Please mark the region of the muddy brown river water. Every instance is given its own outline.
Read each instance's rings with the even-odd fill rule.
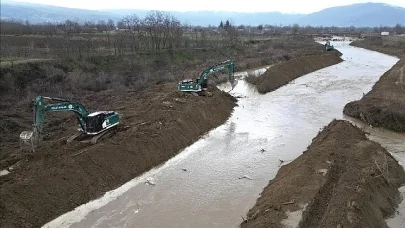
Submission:
[[[161,166],[154,169],[114,190],[107,193],[99,199],[80,206],[43,226],[46,227],[129,227],[152,228],[168,227],[172,228],[238,227],[249,208],[253,206],[261,191],[276,174],[281,162],[287,163],[301,154],[311,142],[321,128],[335,118],[345,119],[342,113],[344,105],[350,101],[360,99],[363,94],[368,92],[381,75],[395,64],[399,59],[390,56],[350,46],[346,43],[332,43],[343,55],[344,62],[306,75],[275,91],[264,95],[259,95],[255,89],[240,79],[238,84],[230,93],[239,98],[238,105],[227,122],[205,135],[201,139]],[[369,135],[384,145],[386,141],[388,149],[402,159],[405,165],[404,144],[405,136],[385,131],[376,131]],[[227,84],[219,87],[227,92],[231,89]]]

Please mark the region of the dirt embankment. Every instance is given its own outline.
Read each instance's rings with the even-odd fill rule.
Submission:
[[[0,67],[0,171],[12,167],[11,174],[0,177],[0,227],[37,227],[70,210],[113,189],[157,165],[161,164],[195,141],[202,135],[211,129],[223,123],[229,116],[235,104],[234,98],[214,89],[212,97],[184,97],[178,93],[176,84],[180,79],[197,77],[206,67],[227,59],[233,59],[236,64],[236,70],[248,69],[302,56],[313,55],[324,52],[322,45],[305,36],[273,36],[268,40],[251,40],[243,45],[199,48],[140,53],[135,55],[97,56],[80,59],[58,59],[54,61],[16,64],[12,67]],[[32,107],[28,104],[39,95],[66,98],[81,102],[91,111],[104,110],[118,111],[122,116],[122,122],[118,128],[117,134],[92,146],[76,142],[66,145],[65,140],[76,132],[77,123],[73,115],[68,113],[47,113],[44,140],[34,155],[22,154],[19,150],[19,133],[32,127]],[[15,50],[26,48],[23,44]]]
[[[367,48],[389,54],[396,54],[401,60],[394,65],[389,71],[387,71],[373,87],[371,91],[364,96],[361,100],[348,103],[344,108],[344,114],[360,119],[370,125],[382,127],[395,131],[401,132],[405,132],[405,78],[404,74],[405,62],[405,38],[392,37],[387,39],[375,38],[367,39],[363,41],[357,41],[351,45]]]
[[[2,165],[16,163],[10,174],[0,177],[0,227],[37,227],[78,206],[100,196],[104,193],[119,186],[155,166],[164,162],[198,139],[205,133],[223,123],[229,116],[235,105],[235,99],[228,94],[213,88],[213,97],[203,97],[185,96],[181,93],[176,91],[176,84],[167,84],[153,87],[151,91],[143,93],[121,93],[117,94],[104,92],[84,98],[100,110],[116,110],[122,115],[122,121],[115,135],[92,146],[78,142],[66,144],[66,138],[75,132],[76,124],[74,117],[59,118],[55,115],[49,116],[46,128],[48,135],[35,154],[23,155],[18,149],[18,144],[14,142],[5,143],[1,144],[13,153],[9,157],[8,164],[5,158]],[[107,104],[100,107],[95,104]]]
[[[405,132],[405,90],[404,75],[405,59],[403,59],[398,62],[388,71],[387,71],[373,87],[371,91],[364,96],[361,100],[348,103],[344,108],[344,114],[357,118],[373,126],[383,127],[398,132]]]
[[[241,224],[242,228],[255,227],[284,227],[288,225],[295,227],[309,228],[318,227],[348,228],[353,227],[375,228],[388,227],[383,219],[393,214],[400,200],[400,196],[397,188],[405,183],[405,172],[395,159],[380,145],[367,139],[364,132],[345,121],[339,120],[334,120],[315,137],[312,143],[304,153],[292,162],[280,168],[276,176],[263,191],[255,206],[248,212],[247,220]]]
[[[309,73],[341,62],[342,60],[340,57],[341,53],[335,50],[333,52],[313,55],[304,56],[292,59],[275,65],[270,68],[262,75],[257,77],[253,76],[248,77],[247,81],[255,85],[260,93],[264,94],[265,93],[273,91],[284,85],[285,85],[297,78]]]
[[[383,37],[377,36],[379,37],[369,37],[363,40],[358,40],[351,43],[350,44],[350,45],[367,49],[383,53],[390,55],[396,56],[400,58],[404,56],[405,56],[405,37],[397,36],[391,36]]]

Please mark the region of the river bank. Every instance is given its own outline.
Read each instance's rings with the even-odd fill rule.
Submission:
[[[289,60],[288,61],[275,64],[268,69],[265,73],[259,76],[251,76],[246,78],[246,81],[256,86],[259,93],[263,94],[269,92],[273,91],[289,83],[297,78],[309,73],[332,65],[337,64],[344,60],[340,59],[341,53],[336,50],[331,51],[333,52],[314,55],[310,55],[297,58]]]
[[[342,108],[347,102],[360,98],[363,92],[369,91],[378,78],[394,64],[395,59],[378,53],[352,47],[345,44],[337,45],[342,54],[343,62],[297,78],[294,82],[261,96],[254,87],[241,79],[237,85],[230,93],[238,99],[238,103],[229,119],[163,165],[143,174],[122,186],[107,193],[98,199],[82,205],[50,222],[46,227],[96,227],[111,226],[122,227],[126,226],[152,228],[164,226],[171,227],[236,227],[241,223],[241,219],[254,204],[261,191],[276,174],[280,167],[300,156],[323,126],[328,125],[334,118],[342,118]],[[154,185],[144,184],[148,180],[152,181]],[[223,90],[230,92],[228,87]]]
[[[290,163],[280,168],[276,176],[263,191],[255,206],[248,213],[245,221],[241,223],[241,228],[256,227],[303,227],[387,227],[384,219],[393,214],[401,198],[397,188],[405,183],[405,172],[395,159],[378,143],[368,140],[364,132],[346,121],[334,120],[327,126],[313,139],[312,143],[303,154]]]
[[[117,133],[110,138],[101,141],[94,145],[89,145],[78,142],[65,144],[66,136],[74,135],[74,129],[58,130],[67,121],[53,122],[51,126],[45,126],[52,129],[52,133],[40,146],[34,154],[23,154],[16,148],[8,162],[14,165],[7,169],[12,173],[0,177],[1,188],[0,193],[0,227],[38,227],[79,205],[101,196],[107,191],[115,188],[157,165],[161,164],[198,139],[208,131],[222,124],[229,116],[235,105],[235,99],[227,93],[214,89],[211,97],[203,97],[185,96],[174,90],[176,84],[168,84],[154,87],[151,91],[143,94],[131,93],[109,94],[109,93],[86,97],[95,103],[106,103],[105,110],[117,110],[123,118]],[[66,119],[74,122],[74,116]],[[3,160],[3,165],[8,161]]]
[[[405,78],[404,74],[405,62],[405,37],[388,37],[384,39],[380,37],[374,37],[361,41],[356,41],[352,43],[352,45],[369,49],[396,56],[401,59],[388,71],[387,71],[373,87],[371,91],[363,96],[360,100],[348,103],[344,108],[344,112],[345,114],[359,119],[368,124],[373,126],[382,127],[399,132],[405,132]]]

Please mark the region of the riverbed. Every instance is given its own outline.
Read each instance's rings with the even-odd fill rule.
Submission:
[[[218,86],[238,98],[238,105],[227,122],[205,135],[198,141],[164,164],[136,178],[117,189],[107,193],[101,198],[81,206],[43,226],[46,227],[140,227],[144,228],[171,227],[238,227],[246,213],[254,204],[262,190],[275,175],[280,167],[299,156],[306,148],[319,131],[333,119],[344,119],[342,112],[344,105],[351,101],[359,99],[368,92],[383,73],[391,68],[398,60],[397,58],[336,42],[332,44],[343,54],[343,62],[306,75],[275,91],[261,96],[253,87],[240,78],[236,87],[231,91],[229,84]],[[264,69],[255,72],[263,73]],[[390,146],[396,149],[396,144]]]

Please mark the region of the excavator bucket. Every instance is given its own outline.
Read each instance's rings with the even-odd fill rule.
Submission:
[[[35,140],[35,136],[33,131],[23,131],[20,135],[20,146],[23,151],[26,151],[35,152],[35,146],[34,142]]]
[[[235,80],[230,81],[232,88],[229,92],[233,90],[236,86],[238,84],[238,80],[233,79]]]

